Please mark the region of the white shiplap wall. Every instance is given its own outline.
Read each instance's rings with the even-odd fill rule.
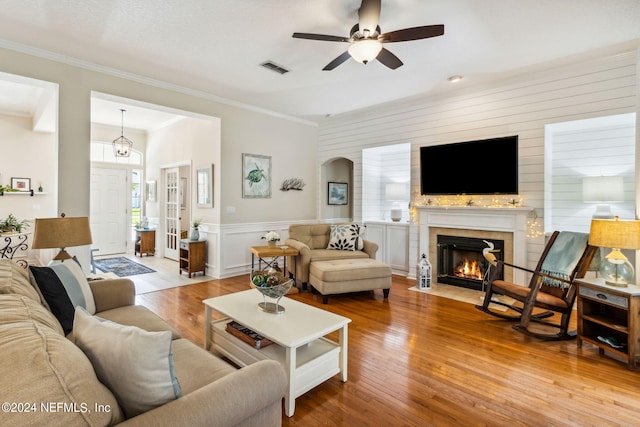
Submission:
[[[411,175],[413,200],[419,193],[419,147],[423,146],[519,134],[519,148],[520,192],[526,206],[535,207],[538,217],[542,217],[544,208],[544,147],[545,125],[574,120],[636,112],[636,72],[638,60],[635,51],[623,53],[519,76],[494,84],[472,87],[470,80],[468,87],[431,97],[420,97],[334,117],[321,125],[319,130],[318,155],[319,164],[338,155],[354,161],[354,220],[362,220],[362,149],[410,141],[412,148]],[[533,264],[538,258],[544,243],[542,236],[527,242],[528,264]],[[417,227],[412,225],[410,239],[410,266],[417,262]]]
[[[624,114],[596,119],[574,121],[550,125],[547,130],[545,156],[547,176],[545,198],[545,231],[566,230],[582,232],[589,232],[591,219],[597,204],[583,202],[582,187],[582,178],[593,176],[622,176],[624,180],[624,202],[611,204],[612,213],[623,219],[635,219],[635,114]]]
[[[406,185],[407,193],[406,197],[400,204],[402,211],[402,221],[408,220],[409,214],[408,210],[411,156],[411,144],[406,143],[366,149],[362,152],[362,175],[363,179],[362,198],[362,220],[390,220],[390,210],[394,202],[386,199],[386,185],[390,183]]]

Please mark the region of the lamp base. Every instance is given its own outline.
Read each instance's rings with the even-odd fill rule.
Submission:
[[[619,287],[627,287],[628,283],[632,281],[635,273],[632,265],[624,255],[617,250],[620,256],[624,257],[624,260],[620,259],[613,259],[609,258],[611,255],[616,253],[615,248],[602,262],[600,266],[600,272],[607,285]]]
[[[593,219],[612,219],[616,216],[614,216],[610,205],[605,204],[601,204],[596,206],[596,210],[592,216]]]
[[[71,259],[72,257],[64,248],[52,259],[58,261],[63,261],[67,259]]]
[[[619,287],[628,287],[628,282],[624,281],[619,281],[605,280],[605,284],[612,286]]]
[[[390,210],[390,216],[391,220],[395,222],[399,222],[402,218],[402,210],[399,203],[395,202]]]

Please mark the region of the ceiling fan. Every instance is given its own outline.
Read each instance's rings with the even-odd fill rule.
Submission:
[[[375,58],[390,69],[396,69],[404,64],[398,57],[382,46],[383,43],[399,42],[416,40],[440,36],[444,34],[444,25],[432,25],[407,28],[382,34],[379,25],[379,21],[381,6],[381,0],[362,0],[361,6],[358,12],[359,22],[352,27],[349,37],[307,33],[294,33],[292,37],[296,38],[325,41],[352,43],[348,50],[326,65],[323,70],[327,71],[332,70],[351,57],[357,61],[365,64]]]

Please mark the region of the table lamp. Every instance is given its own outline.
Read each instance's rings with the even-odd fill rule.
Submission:
[[[608,203],[617,203],[624,202],[624,182],[622,176],[592,176],[588,177],[584,177],[582,182],[583,192],[583,203],[598,203],[592,218],[603,218],[610,219],[615,218]]]
[[[63,261],[72,258],[70,254],[66,252],[65,248],[75,246],[80,246],[92,244],[91,232],[88,217],[67,217],[63,216],[58,218],[36,218],[35,223],[33,242],[33,249],[61,248],[60,252],[53,259]]]
[[[605,257],[600,266],[600,271],[607,284],[614,286],[626,287],[633,278],[634,274],[634,269],[628,259],[621,251],[621,249],[630,249],[635,250],[640,249],[640,221],[634,220],[620,220],[617,216],[613,219],[592,219],[589,238],[589,245],[607,248],[612,248],[611,252]]]

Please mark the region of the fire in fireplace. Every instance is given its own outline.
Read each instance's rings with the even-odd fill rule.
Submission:
[[[482,251],[488,247],[487,241],[494,245],[493,252],[497,259],[502,260],[504,253],[504,240],[473,238],[455,236],[437,235],[437,242],[436,278],[438,282],[452,285],[481,290],[485,273],[488,267],[488,263],[484,258]]]
[[[454,266],[453,274],[457,277],[469,278],[478,280],[482,280],[484,275],[484,271],[481,265],[482,263],[475,259],[472,261],[470,261],[466,257],[464,260],[455,267]]]

